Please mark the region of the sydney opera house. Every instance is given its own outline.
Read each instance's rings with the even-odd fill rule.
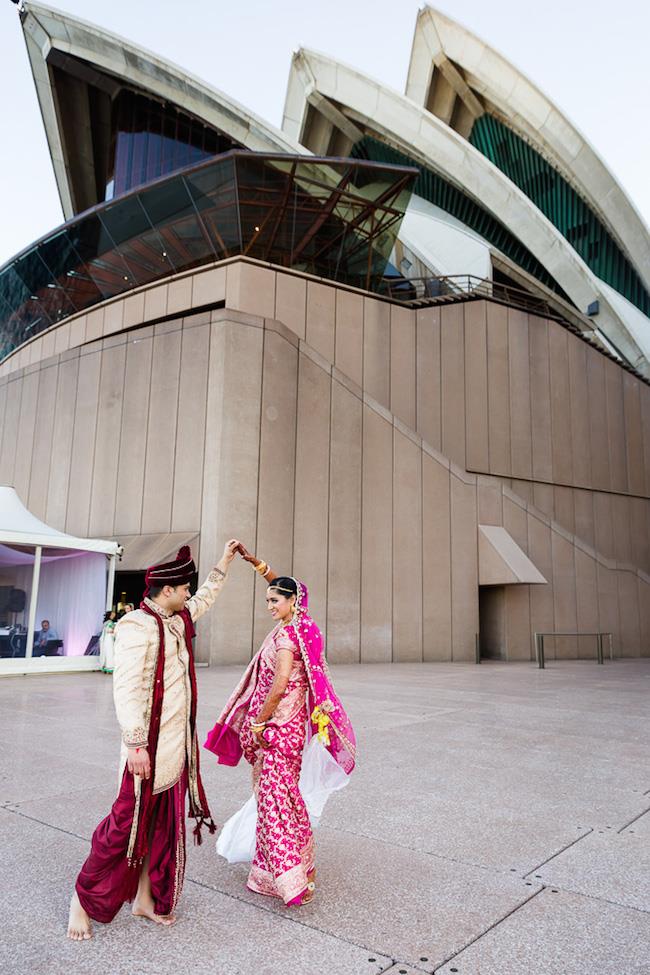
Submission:
[[[12,486],[30,514],[63,533],[120,543],[114,592],[139,593],[143,569],[189,541],[205,574],[226,538],[236,534],[278,568],[305,580],[333,662],[534,660],[534,633],[548,633],[547,656],[595,658],[596,634],[606,634],[616,656],[650,655],[650,234],[629,198],[588,141],[530,80],[471,32],[428,6],[418,13],[404,94],[326,55],[302,49],[293,56],[281,131],[178,66],[90,24],[29,1],[19,12],[65,221],[0,268],[0,485]],[[238,565],[219,606],[199,633],[198,658],[220,664],[247,660],[267,627],[261,581]]]

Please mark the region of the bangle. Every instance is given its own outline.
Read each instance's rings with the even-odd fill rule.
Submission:
[[[261,561],[259,565],[255,567],[255,571],[259,573],[262,577],[268,572],[269,566],[265,561]]]

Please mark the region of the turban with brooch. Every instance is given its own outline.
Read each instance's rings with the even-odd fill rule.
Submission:
[[[176,559],[169,562],[149,567],[146,572],[145,578],[146,588],[145,595],[149,593],[150,588],[168,585],[174,587],[191,582],[196,572],[196,568],[189,546],[182,546],[178,552]]]

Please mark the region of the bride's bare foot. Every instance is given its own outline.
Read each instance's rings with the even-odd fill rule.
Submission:
[[[164,916],[155,913],[153,900],[137,897],[133,904],[132,913],[133,917],[139,917],[148,919],[158,924],[165,926],[171,926],[176,922],[176,918],[173,914]]]
[[[67,933],[67,937],[73,940],[89,940],[92,936],[91,920],[83,908],[75,891],[73,894],[70,905],[69,918]]]

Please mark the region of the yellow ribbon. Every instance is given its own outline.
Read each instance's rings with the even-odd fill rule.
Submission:
[[[323,711],[320,706],[316,706],[313,711],[311,717],[311,721],[318,724],[318,738],[326,747],[330,745],[330,735],[327,727],[331,720],[328,714]]]

